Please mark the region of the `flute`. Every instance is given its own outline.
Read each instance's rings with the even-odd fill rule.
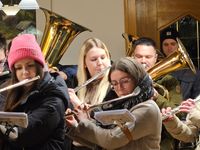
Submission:
[[[168,113],[170,114],[164,115],[162,117],[162,121],[166,119],[171,115],[174,115],[178,113],[180,108],[180,106],[176,107],[175,108],[171,110],[172,111]],[[200,95],[198,95],[194,100],[195,104],[196,103],[200,101]]]
[[[19,82],[15,84],[8,86],[4,88],[0,89],[0,93],[14,88],[18,87],[23,85],[34,81],[40,79],[40,76],[39,75],[31,79],[26,79]]]
[[[96,109],[101,108],[108,109],[114,107],[112,106],[116,106],[114,105],[119,103],[117,102],[121,103],[119,102],[124,102],[124,99],[136,96],[141,92],[141,89],[138,87],[136,87],[134,91],[131,93],[127,95],[120,97],[116,98],[103,102],[102,103],[93,105],[88,107],[86,111],[90,114],[90,112]],[[65,116],[76,115],[76,112],[72,110],[70,113],[65,114]],[[82,103],[83,105],[85,104],[83,103]]]
[[[100,72],[99,72],[96,74],[91,78],[79,86],[74,89],[75,92],[79,91],[79,90],[90,83],[96,79],[100,76],[104,74],[107,70],[111,68],[111,66],[108,66],[108,67],[104,69]]]
[[[0,73],[0,77],[6,75],[10,73],[9,71],[5,71]]]

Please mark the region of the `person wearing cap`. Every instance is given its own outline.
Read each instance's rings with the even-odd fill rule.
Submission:
[[[67,135],[81,143],[82,143],[93,149],[97,150],[96,145],[98,145],[100,150],[160,150],[160,138],[162,123],[160,111],[155,101],[151,99],[154,93],[152,81],[148,74],[144,69],[141,64],[131,57],[123,57],[118,60],[114,61],[111,67],[108,75],[108,79],[114,92],[116,92],[117,96],[122,99],[117,102],[109,101],[104,105],[96,107],[96,109],[102,109],[101,111],[105,112],[108,110],[115,112],[113,114],[118,113],[114,110],[129,110],[130,115],[134,118],[132,121],[126,121],[122,118],[126,118],[124,114],[120,120],[118,117],[118,119],[107,116],[105,120],[97,123],[98,117],[95,120],[88,116],[86,109],[87,105],[83,104],[75,108],[75,114],[73,117],[72,115],[66,116],[66,121],[69,125],[69,129]],[[134,96],[129,97],[132,92]]]
[[[196,75],[188,68],[180,70],[179,70],[172,73],[173,76],[179,81],[181,86],[180,88],[182,92],[184,100],[190,98],[194,99],[195,98],[200,94],[200,85],[199,87],[200,81],[200,71],[196,68],[197,73],[196,74]],[[168,56],[178,49],[178,43],[176,39],[178,36],[179,38],[179,34],[176,29],[171,28],[167,28],[161,32],[161,49],[165,56]]]
[[[180,92],[176,90],[176,86],[180,86],[179,83],[173,76],[169,75],[165,75],[165,76],[158,78],[160,79],[154,82],[156,83],[154,87],[155,88],[155,92],[154,97],[153,97],[160,109],[168,107],[172,107],[173,108],[178,106],[182,100],[182,96]],[[146,37],[141,37],[135,41],[134,46],[135,48],[133,52],[133,56],[136,60],[142,64],[147,72],[151,68],[157,63],[158,55],[159,54],[157,48],[156,50],[156,45],[155,41],[150,38]],[[173,137],[163,128],[162,131],[161,135],[162,135],[160,146],[161,146],[161,150],[173,150],[175,146],[175,141]],[[165,94],[168,95],[166,94],[170,95],[168,97],[163,94],[163,90],[169,91]],[[161,85],[165,88],[164,89],[160,88],[160,84]]]
[[[68,108],[68,104],[69,96],[67,91],[67,87],[64,81],[61,77],[57,76],[51,76],[48,72],[44,71],[45,61],[39,45],[36,40],[35,36],[30,34],[23,34],[16,37],[12,40],[12,44],[8,56],[8,64],[11,71],[11,84],[13,85],[21,81],[31,79],[37,76],[40,76],[40,79],[34,81],[11,89],[8,92],[4,108],[4,112],[22,112],[27,114],[28,126],[24,128],[19,126],[9,125],[0,125],[0,138],[3,143],[1,149],[18,150],[32,149],[37,150],[65,150],[64,134],[65,136],[65,130],[64,111]]]
[[[187,100],[189,98],[195,99],[200,93],[200,85],[199,87],[200,81],[200,71],[196,68],[197,73],[195,75],[189,68],[185,68],[187,69],[178,70],[171,73],[172,76],[176,78],[179,82],[180,83],[180,87],[176,89],[180,89],[181,92],[183,97],[183,100]],[[174,52],[179,48],[178,45],[177,39],[175,38],[179,38],[179,34],[176,29],[171,28],[167,28],[161,32],[161,49],[164,55],[167,56],[168,56]],[[178,144],[177,143],[178,148],[185,148],[193,147],[194,143],[191,143],[177,142]],[[182,117],[179,116],[180,120],[184,120],[185,121],[186,116],[184,115],[182,115]]]

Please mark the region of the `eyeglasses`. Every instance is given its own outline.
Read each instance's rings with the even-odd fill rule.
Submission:
[[[111,81],[111,89],[114,89],[112,90],[117,89],[118,85],[118,83],[121,87],[125,87],[128,83],[129,84],[131,80],[132,82],[132,78],[128,77],[123,77],[125,78],[122,78],[118,81],[113,80],[115,81]]]

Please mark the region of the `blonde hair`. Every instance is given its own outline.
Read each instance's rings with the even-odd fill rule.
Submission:
[[[80,51],[79,61],[77,73],[78,83],[78,85],[80,85],[86,81],[90,78],[91,78],[87,69],[85,66],[85,58],[88,51],[94,47],[100,48],[104,49],[107,56],[110,61],[110,55],[108,50],[105,44],[100,40],[96,38],[88,38],[83,44]],[[95,92],[93,99],[90,100],[91,104],[97,104],[102,102],[107,93],[107,90],[109,86],[108,77],[108,72],[110,71],[107,71],[104,76],[101,80],[98,86],[96,91]],[[86,88],[82,88],[82,89],[78,91],[78,96],[81,101],[82,102],[86,102],[85,98],[87,89]]]

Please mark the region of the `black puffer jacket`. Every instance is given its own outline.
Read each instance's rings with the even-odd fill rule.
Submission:
[[[68,105],[69,97],[67,87],[64,81],[60,77],[55,75],[53,78],[49,73],[45,73],[45,76],[37,90],[33,91],[15,111],[18,112],[24,112],[28,114],[28,128],[22,128],[18,127],[19,134],[17,140],[13,141],[10,140],[4,136],[5,140],[4,146],[5,145],[4,149],[13,150],[61,150],[65,149],[64,144],[64,138],[65,132],[64,128],[65,126],[64,113],[69,104]]]

